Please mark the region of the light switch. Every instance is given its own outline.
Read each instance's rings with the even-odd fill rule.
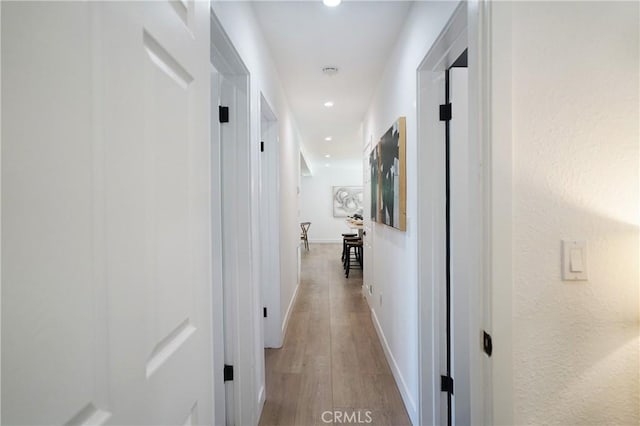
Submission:
[[[588,279],[587,274],[587,248],[586,241],[574,241],[566,240],[562,242],[563,247],[562,268],[562,279],[566,281],[583,281]]]
[[[570,272],[583,272],[584,266],[583,268],[582,250],[578,248],[571,248],[570,253]]]

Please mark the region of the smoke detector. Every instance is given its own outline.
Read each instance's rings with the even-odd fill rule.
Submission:
[[[338,71],[338,68],[336,67],[324,67],[323,69],[322,67],[322,72],[326,75],[331,76],[335,75]]]

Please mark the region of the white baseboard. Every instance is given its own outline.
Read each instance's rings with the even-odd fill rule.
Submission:
[[[418,425],[418,413],[416,404],[410,393],[405,381],[400,371],[396,361],[392,353],[377,317],[375,310],[371,309],[371,313],[373,320],[374,326],[380,340],[387,360],[391,368],[392,373],[400,391],[403,402],[413,425]]]
[[[298,283],[291,298],[290,302],[285,315],[282,326],[282,342],[283,344],[284,340],[288,326],[289,321],[294,304],[296,300],[300,284]]]
[[[262,413],[266,399],[265,391],[265,387],[263,384],[260,389],[258,396],[258,417],[257,417],[259,420]]]

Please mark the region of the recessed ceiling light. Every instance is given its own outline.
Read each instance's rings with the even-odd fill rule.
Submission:
[[[324,106],[328,108],[335,106],[333,105],[335,104],[331,101],[328,101],[324,103]]]
[[[326,75],[330,77],[338,73],[338,67],[334,66],[327,66],[322,68],[322,72]]]
[[[332,137],[330,136],[326,137],[325,136],[325,141],[331,141],[332,139]]]
[[[324,5],[325,5],[329,7],[333,7],[338,6],[341,2],[341,0],[323,0]]]
[[[325,157],[326,158],[330,158],[331,157],[330,154],[326,154]]]

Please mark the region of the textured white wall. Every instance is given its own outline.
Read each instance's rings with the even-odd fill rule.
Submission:
[[[417,262],[416,258],[417,240],[415,221],[417,210],[417,164],[416,160],[417,140],[416,103],[417,83],[417,68],[457,6],[457,2],[415,2],[391,55],[364,122],[364,143],[371,141],[375,144],[388,128],[401,116],[407,116],[407,231],[403,232],[380,224],[372,224],[373,261],[365,263],[365,267],[372,268],[367,274],[373,280],[373,295],[367,296],[378,328],[389,355],[391,367],[398,383],[405,405],[414,424],[418,424],[418,333]],[[369,206],[365,203],[365,220],[370,217]],[[364,166],[368,171],[368,162]]]
[[[324,167],[320,166],[316,167],[312,176],[303,176],[301,180],[300,209],[300,222],[308,221],[312,223],[309,233],[309,241],[314,242],[342,242],[341,234],[347,232],[355,232],[346,227],[345,218],[335,218],[333,215],[332,186],[363,186],[362,164],[357,167],[350,168]]]
[[[639,82],[638,3],[586,2],[548,3],[513,3],[511,16],[512,50],[513,248],[513,418],[515,424],[639,424],[639,237]],[[562,282],[561,277],[561,239],[587,240],[589,252],[589,282]]]

